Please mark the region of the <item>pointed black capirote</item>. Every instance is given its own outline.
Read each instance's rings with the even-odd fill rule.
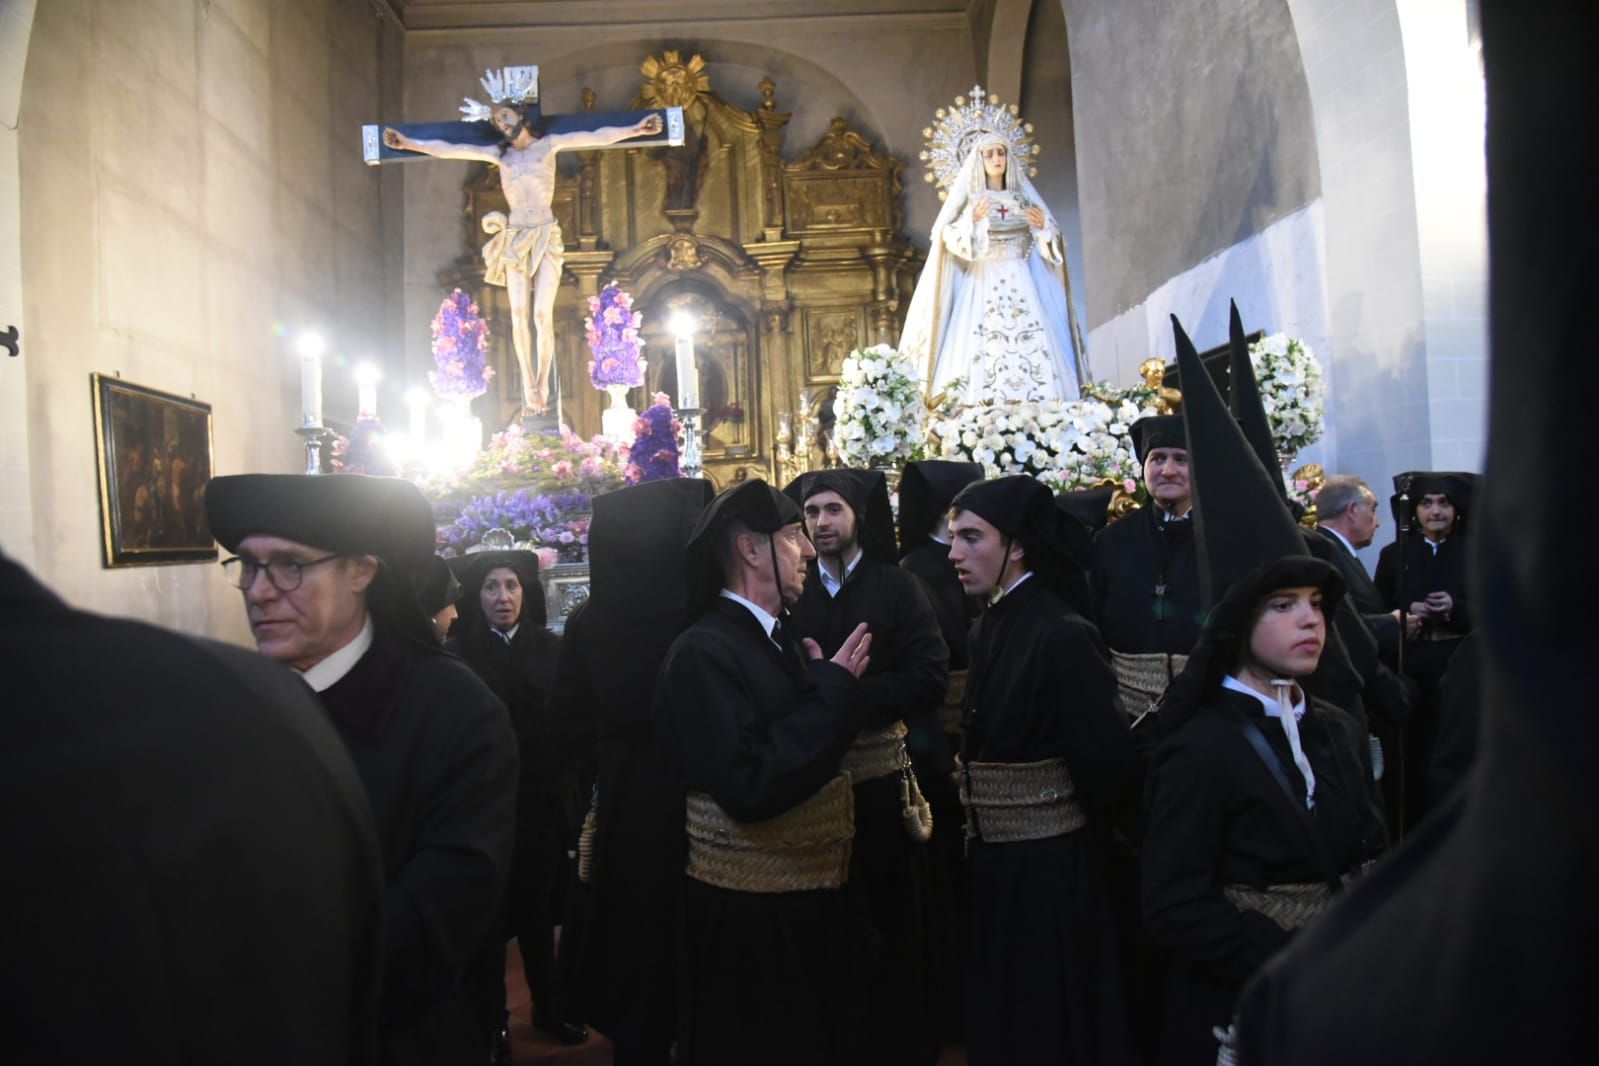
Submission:
[[[1190,485],[1200,566],[1201,596],[1207,608],[1214,607],[1235,581],[1271,559],[1309,556],[1301,534],[1288,508],[1275,473],[1269,472],[1232,417],[1215,386],[1205,371],[1195,348],[1175,316],[1171,316],[1179,369],[1184,386],[1183,414],[1188,445]]]
[[[1278,457],[1268,418],[1261,399],[1237,303],[1233,300],[1230,304],[1230,402],[1231,412],[1263,467],[1269,472],[1278,469]],[[1286,487],[1280,477],[1272,480],[1280,495],[1286,499]]]

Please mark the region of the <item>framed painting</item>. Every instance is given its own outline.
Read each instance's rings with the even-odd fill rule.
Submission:
[[[108,568],[217,560],[218,551],[206,520],[203,493],[213,471],[212,420],[211,405],[136,385],[97,373],[91,375],[96,436],[104,566]]]

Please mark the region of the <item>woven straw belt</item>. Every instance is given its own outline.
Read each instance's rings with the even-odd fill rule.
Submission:
[[[956,774],[960,784],[960,799],[967,812],[967,836],[989,843],[1006,843],[1051,838],[1073,832],[1087,825],[1087,817],[1078,800],[1064,761],[1059,758],[1029,763],[957,763]]]
[[[741,822],[733,820],[706,792],[690,792],[687,797],[688,875],[704,883],[729,890],[756,893],[773,893],[838,888],[846,882],[854,830],[853,792],[849,776],[839,774],[801,804],[773,818],[758,822]]]
[[[967,670],[950,671],[947,693],[939,709],[939,720],[942,730],[949,734],[958,734],[962,728],[963,710],[962,706],[967,682]]]
[[[841,765],[841,772],[847,773],[855,784],[897,774],[908,764],[908,757],[905,745],[907,729],[902,721],[897,721],[885,729],[862,731],[844,755]]]
[[[1187,655],[1160,653],[1124,653],[1111,649],[1111,657],[1125,713],[1135,719],[1153,710],[1169,683],[1186,665]]]
[[[1270,919],[1285,930],[1295,930],[1308,926],[1332,901],[1333,895],[1330,887],[1324,883],[1299,883],[1268,886],[1261,888],[1243,885],[1228,885],[1223,887],[1223,894],[1237,909],[1257,912]]]

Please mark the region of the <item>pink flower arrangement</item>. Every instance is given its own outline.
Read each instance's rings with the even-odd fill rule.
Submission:
[[[637,387],[643,384],[644,369],[640,354],[639,330],[642,324],[642,315],[632,310],[632,296],[612,282],[596,296],[589,298],[590,315],[585,321],[588,344],[593,355],[590,365],[591,381],[597,389],[606,389],[612,386]]]

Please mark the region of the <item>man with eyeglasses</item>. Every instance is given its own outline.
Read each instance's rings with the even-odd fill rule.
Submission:
[[[230,557],[222,569],[240,592],[260,652],[293,668],[319,696],[361,776],[376,824],[386,874],[384,967],[380,1035],[382,1061],[396,1064],[481,1061],[486,1052],[458,975],[490,935],[510,864],[515,826],[517,751],[505,705],[464,665],[442,651],[411,589],[410,575],[428,563],[435,542],[431,508],[414,485],[404,480],[356,476],[242,475],[213,479],[205,497],[210,526]]]

